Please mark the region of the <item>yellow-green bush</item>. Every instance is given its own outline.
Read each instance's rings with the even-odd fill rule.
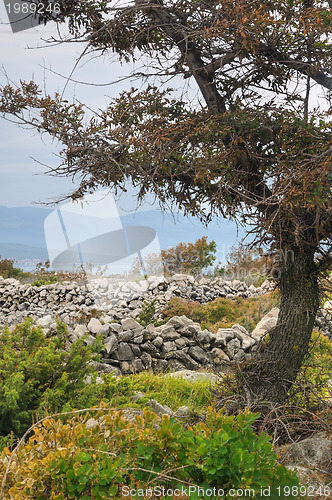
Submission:
[[[241,413],[235,417],[225,416],[209,408],[206,417],[206,422],[187,429],[174,419],[164,415],[161,423],[154,413],[146,410],[133,421],[126,420],[122,412],[102,410],[94,412],[94,426],[87,425],[88,415],[83,419],[80,415],[74,415],[64,424],[52,417],[33,429],[33,436],[14,453],[6,449],[2,453],[0,463],[0,475],[7,475],[4,492],[6,500],[46,500],[89,499],[121,498],[126,487],[132,489],[162,487],[175,489],[184,486],[188,490],[189,485],[197,485],[201,487],[223,489],[227,492],[231,488],[250,488],[255,491],[255,498],[261,499],[261,488],[271,487],[271,499],[279,499],[277,486],[298,487],[298,480],[294,474],[276,463],[276,456],[272,450],[270,439],[263,432],[259,437],[252,431],[252,424],[259,416],[249,412]],[[191,500],[209,497],[192,491]],[[164,494],[159,498],[173,498]],[[296,494],[288,498],[297,498]]]

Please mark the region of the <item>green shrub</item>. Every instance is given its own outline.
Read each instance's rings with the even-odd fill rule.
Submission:
[[[156,300],[154,300],[149,303],[144,302],[142,305],[142,311],[138,317],[137,320],[143,327],[145,327],[153,323],[154,316],[156,311],[155,304]]]
[[[69,409],[87,404],[95,404],[101,390],[99,386],[84,384],[84,378],[88,375],[96,375],[96,371],[90,363],[95,357],[101,346],[100,340],[96,341],[93,347],[86,346],[83,340],[76,341],[65,351],[67,332],[65,325],[59,322],[57,326],[57,334],[51,338],[45,338],[43,331],[40,327],[33,327],[31,318],[27,318],[24,324],[17,325],[12,333],[6,326],[0,337],[0,436],[4,437],[13,432],[17,437],[28,428],[37,412],[43,415],[48,411],[53,412],[59,409]]]
[[[138,374],[119,377],[121,378],[109,377],[106,382],[107,384],[107,393],[112,406],[121,407],[140,407],[145,406],[149,399],[155,399],[162,404],[169,406],[172,410],[176,411],[181,406],[187,405],[191,411],[204,413],[212,398],[210,390],[210,380],[197,380],[193,382],[179,378],[168,376],[155,374],[151,372],[143,372]],[[141,392],[146,396],[138,399],[134,405],[130,398],[137,392]]]
[[[259,416],[248,412],[240,414],[236,417],[227,417],[209,408],[206,421],[186,430],[175,418],[163,417],[162,422],[149,410],[143,411],[143,416],[136,416],[134,421],[125,420],[122,412],[106,411],[94,411],[84,418],[74,415],[64,424],[54,419],[47,420],[34,430],[28,442],[19,449],[5,486],[5,495],[8,500],[19,498],[32,499],[61,499],[100,500],[106,498],[122,498],[122,494],[130,488],[146,490],[158,486],[172,489],[197,485],[203,488],[214,488],[228,490],[232,488],[252,488],[255,492],[255,498],[262,499],[261,488],[271,487],[271,499],[279,498],[277,487],[299,487],[296,475],[277,463],[269,438],[263,434],[257,436],[250,426]],[[0,462],[0,474],[3,473],[11,453],[7,448],[3,453]],[[191,491],[190,499],[207,498],[204,494]],[[91,427],[84,424],[93,416],[95,425]],[[158,498],[173,498],[161,494]],[[147,494],[136,497],[148,498]],[[288,498],[299,498],[290,494]],[[226,499],[234,496],[225,495]]]
[[[12,278],[19,279],[19,278],[27,276],[28,273],[24,273],[22,269],[14,267],[15,260],[13,259],[2,259],[0,255],[0,276],[1,276],[6,279],[8,278]]]

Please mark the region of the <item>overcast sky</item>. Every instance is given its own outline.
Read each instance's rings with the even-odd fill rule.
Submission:
[[[39,201],[44,202],[70,192],[73,186],[71,180],[42,175],[47,170],[32,159],[51,166],[57,165],[58,161],[55,155],[60,148],[45,135],[42,139],[34,130],[24,130],[13,124],[0,118],[0,155],[1,161],[0,180],[0,204],[8,207],[19,206],[28,206]],[[46,90],[50,93],[56,91],[63,92],[67,79],[54,74],[58,73],[66,77],[70,75],[80,55],[84,48],[84,44],[63,44],[55,46],[46,46],[43,40],[57,35],[54,23],[12,34],[3,2],[0,0],[0,22],[1,66],[0,83],[6,83],[5,71],[9,78],[15,82],[32,79],[42,86],[46,83]],[[82,81],[99,84],[110,82],[126,74],[129,69],[120,66],[119,62],[97,58],[93,60],[85,57],[75,70],[73,78]],[[65,90],[65,98],[72,100],[74,96],[93,109],[104,107],[109,98],[117,96],[120,91],[131,87],[132,83],[128,81],[107,87],[82,85],[69,83]]]

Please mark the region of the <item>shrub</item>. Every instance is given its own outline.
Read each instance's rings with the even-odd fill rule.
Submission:
[[[232,280],[237,279],[244,281],[248,284],[253,284],[256,286],[260,286],[267,277],[269,272],[274,265],[274,261],[273,257],[264,256],[261,248],[257,246],[251,247],[240,243],[239,246],[231,249],[227,256],[227,264],[223,271],[223,278]]]
[[[156,299],[148,303],[144,302],[142,305],[142,310],[137,319],[138,322],[144,327],[148,326],[148,325],[153,323],[154,317],[156,311],[155,302],[156,304]]]
[[[13,259],[2,259],[0,255],[0,276],[1,276],[6,279],[9,278],[15,278],[17,279],[21,277],[25,277],[28,273],[24,273],[22,269],[14,267],[15,260]]]
[[[48,411],[54,412],[59,409],[78,407],[95,404],[102,388],[84,384],[84,379],[89,373],[92,377],[96,370],[90,364],[101,347],[100,341],[96,341],[94,347],[86,346],[83,340],[78,340],[65,351],[67,332],[65,325],[58,322],[56,336],[46,339],[41,327],[33,327],[32,319],[28,318],[24,324],[17,325],[12,332],[6,327],[0,336],[0,436],[4,437],[13,432],[17,437],[28,428],[37,412],[44,414]]]
[[[248,412],[242,413],[235,417],[227,417],[209,408],[206,421],[186,430],[175,418],[164,416],[161,423],[156,415],[147,410],[133,421],[126,420],[122,412],[97,410],[84,418],[75,414],[65,423],[50,418],[34,428],[28,443],[22,445],[14,458],[5,486],[6,499],[13,500],[17,498],[34,499],[65,499],[96,500],[121,497],[125,487],[145,490],[156,486],[175,489],[184,485],[188,492],[188,485],[199,485],[204,488],[217,487],[226,491],[232,488],[250,488],[256,491],[255,498],[262,499],[261,488],[271,486],[271,499],[280,498],[276,488],[286,486],[294,489],[298,487],[298,480],[295,474],[276,462],[277,457],[272,450],[270,439],[263,432],[259,437],[252,431],[252,424],[259,416]],[[5,472],[6,462],[11,459],[11,453],[7,448],[3,453],[0,462],[0,474]],[[86,425],[87,419],[93,415],[95,419],[92,427]],[[192,493],[190,499],[204,498],[203,494]],[[299,498],[291,493],[288,498]]]

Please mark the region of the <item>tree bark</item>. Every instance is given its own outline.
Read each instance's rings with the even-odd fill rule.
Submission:
[[[254,359],[248,363],[244,370],[244,389],[247,402],[251,408],[263,403],[282,403],[286,400],[289,389],[295,380],[307,353],[316,315],[319,305],[319,294],[318,279],[313,250],[295,248],[280,257],[280,283],[281,301],[277,324],[270,332],[270,340],[266,344],[262,343]]]

